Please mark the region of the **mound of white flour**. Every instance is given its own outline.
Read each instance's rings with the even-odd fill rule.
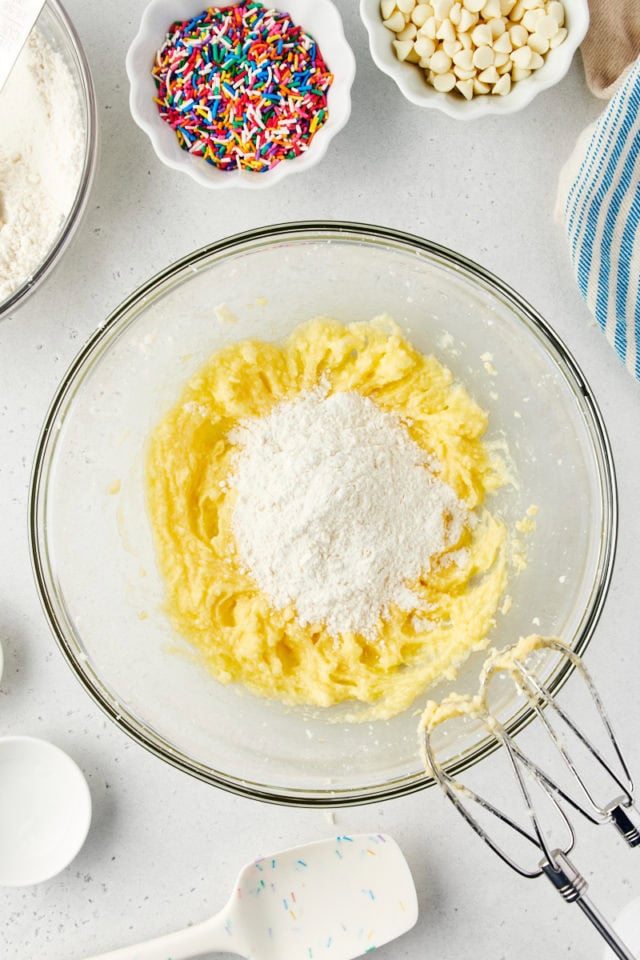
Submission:
[[[38,267],[53,244],[75,198],[83,165],[84,126],[80,98],[70,71],[61,55],[52,48],[38,31],[33,30],[0,95],[0,303],[8,298]]]
[[[356,393],[338,393],[328,396],[326,389],[317,389],[277,405],[268,416],[243,421],[230,438],[240,448],[230,485],[238,491],[232,520],[240,562],[277,609],[293,603],[301,624],[325,624],[332,637],[352,631],[374,639],[380,618],[384,618],[392,602],[407,610],[420,609],[420,601],[407,585],[429,570],[431,558],[457,541],[468,513],[453,491],[431,473],[429,456],[413,441],[399,419],[381,410],[374,402]]]

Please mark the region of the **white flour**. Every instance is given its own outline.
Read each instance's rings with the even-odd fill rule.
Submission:
[[[468,513],[450,488],[431,473],[428,455],[412,440],[401,422],[358,393],[328,394],[321,388],[277,405],[267,417],[244,420],[230,438],[240,446],[235,472],[228,482],[238,491],[232,520],[240,562],[277,609],[293,603],[301,624],[325,624],[332,637],[352,631],[374,639],[380,617],[384,618],[391,602],[408,611],[420,609],[420,600],[406,585],[429,570],[431,557],[457,541]]]
[[[37,30],[32,32],[6,84],[0,93],[0,302],[8,298],[38,267],[53,244],[76,195],[83,163],[84,127],[79,96],[70,71],[60,54],[54,51]]]

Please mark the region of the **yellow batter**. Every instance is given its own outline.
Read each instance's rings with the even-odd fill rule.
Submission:
[[[244,340],[218,351],[188,383],[179,401],[151,433],[147,462],[147,495],[159,566],[166,583],[166,610],[177,631],[186,637],[219,682],[240,682],[256,694],[290,703],[327,706],[350,700],[375,705],[366,717],[390,717],[406,709],[429,685],[442,678],[452,679],[469,653],[486,647],[507,580],[506,528],[484,507],[486,497],[504,483],[504,470],[482,441],[488,417],[441,362],[417,352],[388,317],[347,326],[322,318],[300,325],[283,344]],[[276,611],[236,562],[232,520],[234,492],[227,482],[233,474],[235,449],[228,436],[240,419],[268,414],[275,404],[317,386],[321,379],[329,383],[330,392],[356,391],[402,419],[414,441],[435,457],[441,469],[440,476],[475,515],[458,542],[436,559],[428,576],[409,586],[427,605],[427,611],[407,612],[393,606],[374,641],[352,634],[331,638],[322,624],[301,627],[292,607]],[[465,548],[469,562],[462,566],[455,562],[456,551]]]
[[[581,669],[581,660],[568,645],[558,638],[532,634],[519,639],[516,643],[502,650],[491,649],[480,670],[478,692],[474,694],[459,694],[453,691],[440,702],[428,700],[419,722],[419,732],[424,730],[429,737],[440,724],[459,719],[479,720],[488,732],[502,738],[504,734],[490,707],[487,695],[488,684],[494,674],[505,672],[511,676],[517,689],[526,696],[533,708],[541,703],[536,691],[520,671],[528,658],[535,652],[546,650],[558,652],[577,667]],[[427,772],[434,773],[426,752],[424,758]],[[562,745],[554,733],[553,739],[561,750]]]

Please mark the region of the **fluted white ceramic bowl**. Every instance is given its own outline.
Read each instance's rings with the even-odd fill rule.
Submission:
[[[480,95],[468,101],[456,93],[441,93],[428,84],[421,69],[414,64],[398,61],[392,43],[396,36],[384,26],[380,10],[380,0],[360,0],[360,14],[369,36],[369,45],[372,57],[379,69],[393,79],[407,100],[421,107],[437,109],[455,119],[477,119],[494,114],[501,115],[513,113],[527,106],[537,94],[557,84],[568,71],[575,53],[585,36],[589,25],[588,0],[563,0],[566,15],[567,37],[559,47],[546,53],[544,65],[525,79],[513,85],[509,93],[504,96]]]
[[[162,46],[169,27],[174,22],[195,16],[210,6],[223,7],[234,5],[235,0],[153,0],[145,7],[139,30],[130,47],[126,59],[126,69],[130,84],[130,108],[133,119],[148,136],[159,159],[169,167],[187,174],[203,186],[214,189],[237,187],[256,189],[274,185],[290,174],[308,170],[323,158],[332,139],[347,123],[351,111],[350,91],[355,75],[355,58],[345,36],[340,15],[332,0],[283,0],[277,8],[290,14],[294,22],[315,39],[334,78],[328,93],[328,119],[315,135],[307,151],[294,159],[283,161],[270,171],[263,173],[248,171],[223,171],[182,149],[172,128],[162,120],[155,102],[156,88],[151,72],[156,52]],[[265,7],[273,6],[266,0]]]

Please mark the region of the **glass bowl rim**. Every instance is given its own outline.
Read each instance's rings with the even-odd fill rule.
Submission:
[[[404,775],[374,786],[335,789],[277,788],[224,774],[186,756],[155,733],[147,733],[143,723],[117,709],[101,687],[99,680],[78,661],[55,610],[53,578],[43,556],[46,535],[41,528],[40,514],[47,497],[49,469],[55,446],[56,426],[61,410],[66,413],[68,398],[72,400],[83,373],[100,352],[99,347],[114,329],[127,326],[130,312],[173,279],[218,255],[237,251],[250,244],[278,241],[297,236],[299,240],[350,240],[399,246],[404,251],[432,256],[505,299],[523,315],[577,399],[583,402],[602,495],[603,525],[597,569],[573,651],[582,656],[593,636],[608,594],[615,559],[618,524],[618,500],[615,470],[610,443],[602,415],[583,373],[567,347],[544,318],[509,285],[472,260],[440,244],[397,229],[356,222],[324,220],[272,224],[235,234],[198,248],[155,274],[131,293],[90,336],[71,363],[58,386],[45,417],[35,450],[28,499],[29,544],[32,568],[39,597],[48,625],[65,659],[85,689],[107,716],[136,742],[176,768],[225,791],[251,799],[288,806],[325,808],[354,806],[406,796],[436,784],[426,772]],[[495,738],[488,737],[446,767],[453,776],[492,754],[500,746]],[[505,727],[508,734],[516,735],[535,718],[535,710],[524,706]],[[558,692],[575,669],[567,660],[547,683],[552,693]]]
[[[11,314],[13,310],[22,306],[48,275],[70,243],[80,224],[87,205],[96,170],[98,149],[98,116],[95,89],[88,60],[76,29],[60,0],[46,0],[43,10],[47,10],[64,30],[78,70],[80,94],[86,109],[85,153],[82,170],[74,200],[61,230],[45,257],[32,273],[6,300],[0,302],[0,321]]]

